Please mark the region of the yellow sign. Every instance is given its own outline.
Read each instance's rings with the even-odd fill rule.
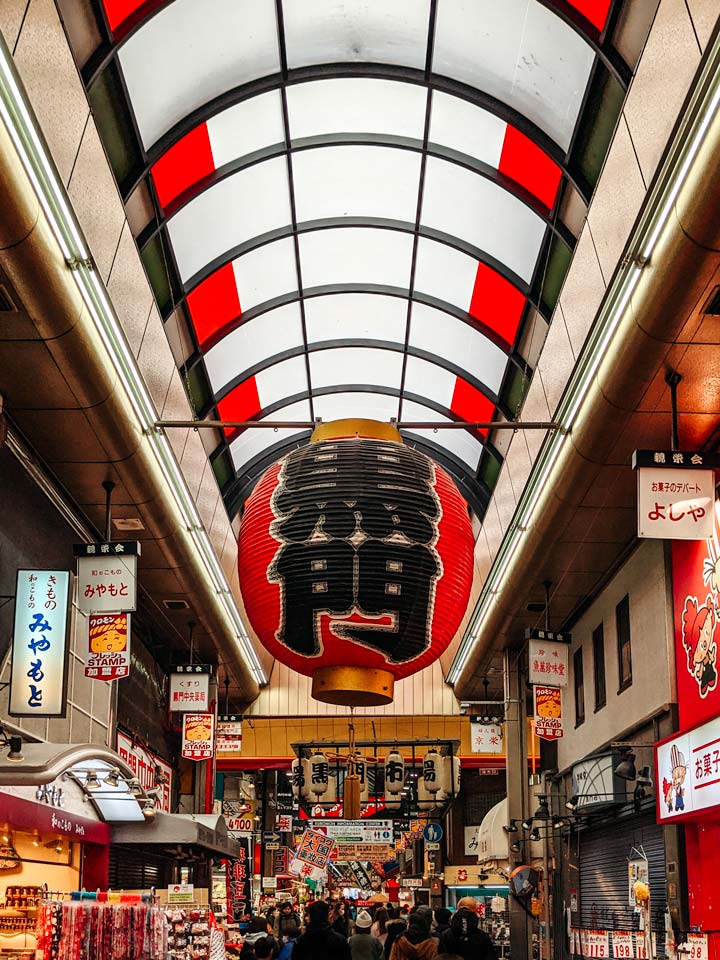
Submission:
[[[394,858],[394,853],[393,849],[390,845],[381,843],[357,843],[345,844],[339,843],[337,846],[337,855],[336,859],[339,861],[363,861],[367,860],[386,861]]]

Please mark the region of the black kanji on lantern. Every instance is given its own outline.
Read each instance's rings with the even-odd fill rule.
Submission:
[[[276,518],[270,532],[281,544],[268,570],[268,579],[281,585],[281,620],[276,639],[298,654],[316,657],[321,651],[321,617],[332,619],[334,634],[382,652],[390,662],[404,662],[420,655],[429,645],[435,586],[443,568],[435,547],[442,508],[434,486],[435,472],[432,462],[422,454],[399,443],[362,439],[315,442],[286,456],[271,503]],[[346,620],[353,615],[360,623]]]

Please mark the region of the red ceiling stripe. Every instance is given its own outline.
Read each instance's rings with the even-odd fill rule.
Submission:
[[[472,422],[484,422],[491,421],[494,409],[494,403],[479,390],[460,377],[457,376],[450,407],[451,411],[464,420]],[[487,430],[478,430],[483,436],[487,436]]]
[[[241,307],[232,263],[228,263],[214,272],[187,295],[187,303],[199,343],[203,348],[207,347],[216,334],[228,324],[241,316]]]
[[[221,419],[231,421],[247,421],[260,412],[261,407],[256,380],[254,376],[242,382],[232,389],[218,404],[218,408]],[[224,432],[229,436],[238,433],[238,428],[227,427]]]
[[[498,171],[504,175],[514,180],[535,196],[549,209],[553,208],[561,176],[561,169],[548,155],[529,138],[509,124],[506,129]]]
[[[215,163],[213,158],[209,135],[206,123],[202,123],[187,134],[175,144],[152,166],[151,170],[160,203],[164,208],[187,189],[215,170]]]
[[[489,266],[479,262],[477,270],[469,311],[470,315],[498,334],[510,347],[514,343],[525,302],[525,295],[512,284]]]
[[[145,0],[103,0],[103,3],[110,28],[113,31],[125,20],[133,13],[142,6]]]
[[[594,26],[600,31],[604,29],[610,7],[612,0],[569,0],[570,4],[590,22]]]

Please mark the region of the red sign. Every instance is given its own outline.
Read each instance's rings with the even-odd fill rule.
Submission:
[[[276,658],[304,676],[312,676],[319,667],[353,665],[388,670],[399,680],[433,663],[452,642],[465,612],[472,582],[474,542],[466,504],[450,476],[426,456],[400,442],[363,438],[316,441],[294,451],[264,473],[247,502],[239,535],[240,584],[248,616],[261,642]]]
[[[720,607],[720,523],[718,502],[716,500],[714,514],[714,534],[712,539],[697,541],[673,541],[672,546],[672,563],[676,668],[680,730],[686,730],[720,714],[720,688],[718,684],[718,651]]]
[[[183,731],[182,754],[184,758],[198,761],[212,758],[214,742],[214,715],[210,713],[190,713],[183,715]]]
[[[562,713],[562,689],[557,687],[534,686],[535,712],[535,734],[540,738],[553,741],[564,736]]]
[[[106,844],[110,843],[110,829],[108,824],[82,817],[61,808],[52,807],[0,791],[0,806],[3,811],[3,817],[18,829],[34,829],[44,833],[62,834],[80,842],[88,842]]]
[[[103,681],[110,681],[127,677],[130,671],[130,612],[94,614],[88,615],[88,646],[85,670],[85,677]]]

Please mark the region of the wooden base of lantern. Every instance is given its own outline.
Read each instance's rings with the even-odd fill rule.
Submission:
[[[321,702],[352,707],[385,705],[392,702],[394,693],[394,677],[391,672],[383,669],[359,666],[328,666],[317,669],[313,675],[312,696]]]
[[[347,820],[360,820],[361,814],[360,780],[356,774],[350,774],[345,777],[344,782],[343,805],[343,818]]]

